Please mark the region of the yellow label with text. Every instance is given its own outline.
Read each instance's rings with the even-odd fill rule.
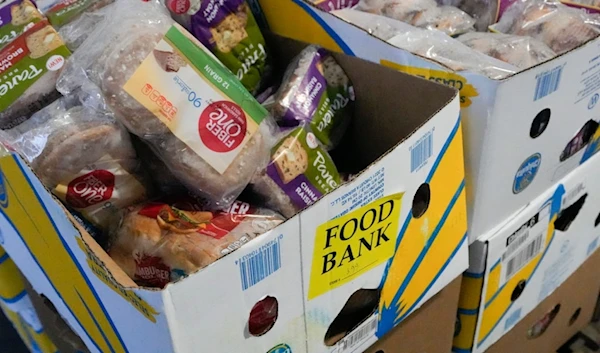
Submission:
[[[387,67],[432,81],[449,86],[458,90],[460,94],[460,104],[461,108],[469,107],[472,103],[471,98],[475,97],[479,95],[475,87],[467,82],[466,78],[462,76],[452,72],[401,65],[387,60],[380,60],[380,64]]]
[[[308,298],[310,300],[350,281],[367,271],[389,259],[394,253],[396,239],[398,234],[399,220],[403,193],[398,193],[377,200],[345,215],[327,222],[319,226],[316,231]]]

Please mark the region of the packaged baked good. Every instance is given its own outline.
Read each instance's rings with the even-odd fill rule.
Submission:
[[[54,87],[61,69],[70,53],[58,34],[46,20],[37,23],[30,29],[0,50],[0,129],[9,129],[29,118],[32,114],[52,102],[60,96]]]
[[[0,49],[11,42],[35,24],[43,20],[43,16],[36,7],[30,0],[12,0],[0,5]]]
[[[341,9],[341,10],[330,12],[338,17],[363,29],[372,35],[382,40],[386,41],[399,34],[400,34],[412,31],[415,28],[406,23],[377,14],[361,11],[354,9]]]
[[[52,0],[48,1],[42,1],[40,9],[49,20],[49,21],[56,29],[76,19],[81,15],[87,12],[93,12],[102,8],[114,2],[114,0]]]
[[[360,0],[308,0],[316,6],[322,10],[328,12],[337,10],[345,8],[349,8],[353,7],[358,4]]]
[[[499,22],[492,27],[493,31],[502,33],[533,37],[541,41],[558,54],[568,51],[600,35],[600,15],[587,13],[583,10],[569,7],[557,1],[531,0],[529,1],[518,1],[511,5],[503,14]]]
[[[180,23],[189,28],[190,32],[220,60],[225,66],[231,70],[248,90],[254,95],[259,93],[270,71],[268,51],[265,40],[250,8],[245,0],[164,0],[165,5]]]
[[[99,23],[105,18],[107,12],[110,11],[109,6],[107,6],[95,11],[91,11],[85,12],[72,21],[60,27],[59,34],[65,43],[69,50],[74,51],[81,45],[94,30]]]
[[[478,52],[461,43],[455,39],[437,31],[432,31],[415,28],[408,32],[394,36],[388,42],[397,47],[436,61],[456,71],[467,71],[480,73],[494,79],[501,79],[506,77],[519,71],[517,67]]]
[[[478,51],[487,55],[511,64],[523,70],[556,57],[556,53],[543,43],[531,37],[527,37],[495,33],[486,33],[476,32],[462,35],[457,38],[462,43]]]
[[[163,287],[167,284],[207,266],[240,247],[251,240],[275,227],[285,220],[279,215],[267,209],[255,207],[245,202],[236,201],[226,210],[218,212],[203,211],[202,206],[187,200],[171,203],[150,203],[131,207],[124,212],[116,230],[112,233],[109,254],[131,278],[141,285],[156,287]]]
[[[288,219],[306,207],[311,205],[327,193],[334,189],[342,182],[334,162],[326,150],[321,145],[308,126],[302,125],[290,130],[283,130],[280,134],[280,140],[272,150],[271,161],[265,170],[256,176],[252,184],[253,191],[262,197],[264,203],[270,208],[279,212]]]
[[[419,16],[426,10],[437,7],[437,4],[435,0],[409,0],[405,1],[399,0],[361,0],[356,7],[357,10],[368,12],[384,16],[408,23],[412,22],[414,18]]]
[[[489,26],[496,22],[498,17],[499,7],[501,3],[509,2],[514,0],[438,0],[440,4],[455,6],[469,15],[475,20],[474,26],[477,31],[482,32],[486,32]]]
[[[66,95],[82,81],[89,79],[98,85],[118,119],[131,131],[151,146],[154,152],[187,188],[210,202],[208,208],[228,208],[249,182],[254,174],[268,163],[270,147],[268,141],[274,123],[265,110],[226,68],[196,39],[171,19],[165,9],[159,3],[122,0],[114,4],[104,20],[80,47],[66,66],[56,87]]]
[[[90,222],[101,229],[106,230],[112,218],[122,209],[144,200],[149,192],[141,167],[126,130],[118,123],[102,103],[102,98],[98,92],[86,92],[80,91],[73,95],[61,98],[35,114],[31,118],[15,128],[5,131],[9,139],[8,144],[24,157],[45,186],[68,206]]]
[[[309,124],[315,136],[329,149],[333,149],[341,139],[350,122],[353,104],[355,98],[354,89],[350,80],[342,68],[328,51],[316,46],[307,46],[293,61],[288,67],[284,76],[283,81],[275,97],[275,103],[272,109],[273,114],[280,125],[288,127],[293,127],[305,122]]]

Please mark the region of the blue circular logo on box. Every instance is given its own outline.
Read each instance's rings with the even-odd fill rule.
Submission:
[[[541,164],[541,154],[536,153],[525,160],[518,169],[514,179],[513,188],[513,193],[517,194],[521,192],[531,184],[535,177],[538,171]]]
[[[267,352],[268,353],[292,353],[292,350],[290,346],[284,343],[283,343],[274,347]]]

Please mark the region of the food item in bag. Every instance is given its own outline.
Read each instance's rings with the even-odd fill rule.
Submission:
[[[329,52],[316,46],[309,46],[303,50],[288,68],[284,77],[283,82],[275,97],[275,104],[272,111],[281,125],[289,127],[296,126],[304,122],[309,123],[316,137],[329,149],[333,149],[341,139],[350,122],[353,104],[355,98],[354,89],[350,80],[344,71]]]
[[[0,5],[0,49],[14,40],[23,33],[29,29],[35,24],[43,20],[43,16],[30,0],[14,0]]]
[[[92,96],[80,91],[77,96],[63,97],[35,114],[24,123],[5,132],[10,137],[8,144],[18,151],[30,164],[44,185],[68,206],[73,209],[97,227],[106,230],[111,220],[121,209],[144,200],[148,192],[140,164],[127,132],[114,118],[109,111],[102,110],[101,106],[88,106],[89,102],[99,102],[100,94]]]
[[[461,42],[479,52],[511,64],[521,69],[526,69],[551,59],[556,56],[556,53],[543,43],[531,37],[526,37],[496,33],[483,33],[477,32],[464,34],[457,38]]]
[[[103,20],[110,6],[97,10],[98,11],[85,12],[72,21],[60,27],[59,34],[65,43],[69,50],[74,51],[81,45],[94,30],[99,23]]]
[[[349,8],[353,7],[358,4],[360,0],[308,0],[320,9],[327,12],[338,10],[345,8]]]
[[[596,14],[589,14],[580,9],[571,8],[558,2],[538,0],[533,0],[527,2],[519,1],[514,3],[505,11],[500,20],[492,29],[497,32],[532,37],[541,41],[558,54],[568,51],[600,35],[600,17]]]
[[[243,190],[254,174],[268,163],[270,130],[274,123],[265,110],[239,82],[210,52],[180,26],[174,23],[157,3],[124,0],[116,3],[112,11],[82,45],[65,68],[57,86],[65,95],[82,80],[82,72],[100,87],[109,105],[127,128],[151,146],[154,152],[187,188],[210,202],[208,208],[227,208]]]
[[[190,29],[191,33],[205,46],[210,49],[217,58],[229,69],[233,72],[246,88],[253,94],[258,94],[270,70],[268,53],[265,40],[251,10],[245,0],[193,0],[189,1],[173,0],[166,0],[165,5],[179,22]]]
[[[88,12],[93,12],[102,8],[114,2],[114,0],[61,0],[53,2],[53,4],[42,10],[49,20],[52,25],[57,28],[61,27],[76,19],[81,15]]]
[[[61,69],[70,53],[56,32],[46,20],[36,24],[26,32],[0,50],[0,129],[9,129],[19,124],[30,117],[34,113],[41,109],[55,100],[60,96],[54,87]]]
[[[279,215],[267,209],[254,207],[247,203],[239,201],[234,202],[229,209],[218,212],[203,211],[201,206],[189,200],[184,200],[173,203],[152,203],[131,207],[124,213],[122,220],[112,236],[109,253],[130,277],[140,284],[155,287],[163,287],[168,283],[190,274],[212,263],[235,250],[251,240],[275,227],[285,220]]]
[[[337,187],[341,182],[340,176],[333,161],[327,152],[320,144],[308,126],[303,125],[290,130],[282,131],[282,137],[273,149],[270,163],[264,171],[256,176],[253,182],[253,191],[262,197],[267,207],[276,210],[288,218],[315,202],[324,195]]]
[[[499,3],[505,2],[505,0],[441,0],[440,3],[444,5],[448,5],[455,6],[469,15],[475,20],[475,29],[480,32],[486,32],[489,26],[496,22],[498,17]]]

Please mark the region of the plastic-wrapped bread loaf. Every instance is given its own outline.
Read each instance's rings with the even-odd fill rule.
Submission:
[[[543,43],[534,38],[496,33],[485,33],[477,32],[464,34],[457,38],[462,43],[480,52],[513,65],[521,69],[526,69],[533,66],[551,59],[556,56],[556,53]]]
[[[306,207],[311,205],[324,195],[337,187],[341,182],[341,178],[333,161],[327,152],[320,144],[308,126],[302,125],[290,130],[281,131],[279,141],[273,149],[270,163],[265,170],[257,175],[253,181],[253,191],[262,197],[265,204],[270,208],[279,212],[288,219]]]
[[[166,10],[158,3],[123,0],[116,3],[106,17],[82,45],[65,67],[57,86],[63,94],[67,94],[82,81],[89,79],[99,86],[109,105],[127,128],[151,146],[154,152],[188,189],[209,201],[209,208],[228,208],[249,182],[254,174],[268,163],[270,134],[274,123],[265,110],[245,89],[233,75],[203,46],[170,18]]]
[[[118,123],[102,103],[100,94],[80,91],[75,95],[61,98],[37,113],[22,124],[6,132],[8,139],[7,143],[21,154],[30,164],[44,185],[66,204],[100,229],[106,230],[111,220],[121,209],[144,200],[149,192],[144,174],[126,130]]]
[[[486,32],[489,26],[496,22],[498,15],[499,1],[502,2],[502,0],[440,0],[441,4],[454,6],[460,9],[472,17],[475,21],[475,29],[480,32]]]
[[[532,0],[527,2],[519,1],[511,5],[503,14],[499,22],[493,26],[493,30],[502,33],[533,37],[543,42],[558,54],[568,51],[600,35],[600,16],[596,14],[588,14],[584,10],[572,8],[555,1]]]
[[[112,232],[109,253],[129,276],[141,285],[160,287],[207,266],[240,247],[249,241],[282,223],[284,219],[276,213],[263,208],[256,208],[244,202],[236,201],[226,211],[212,212],[203,211],[201,206],[190,201],[185,200],[173,203],[150,203],[131,207],[123,213],[119,226]]]
[[[280,125],[292,127],[304,122],[309,124],[316,137],[329,149],[335,148],[343,136],[350,122],[355,95],[352,84],[344,71],[329,52],[316,46],[308,46],[289,65],[280,88],[275,96],[275,102],[272,111]]]

